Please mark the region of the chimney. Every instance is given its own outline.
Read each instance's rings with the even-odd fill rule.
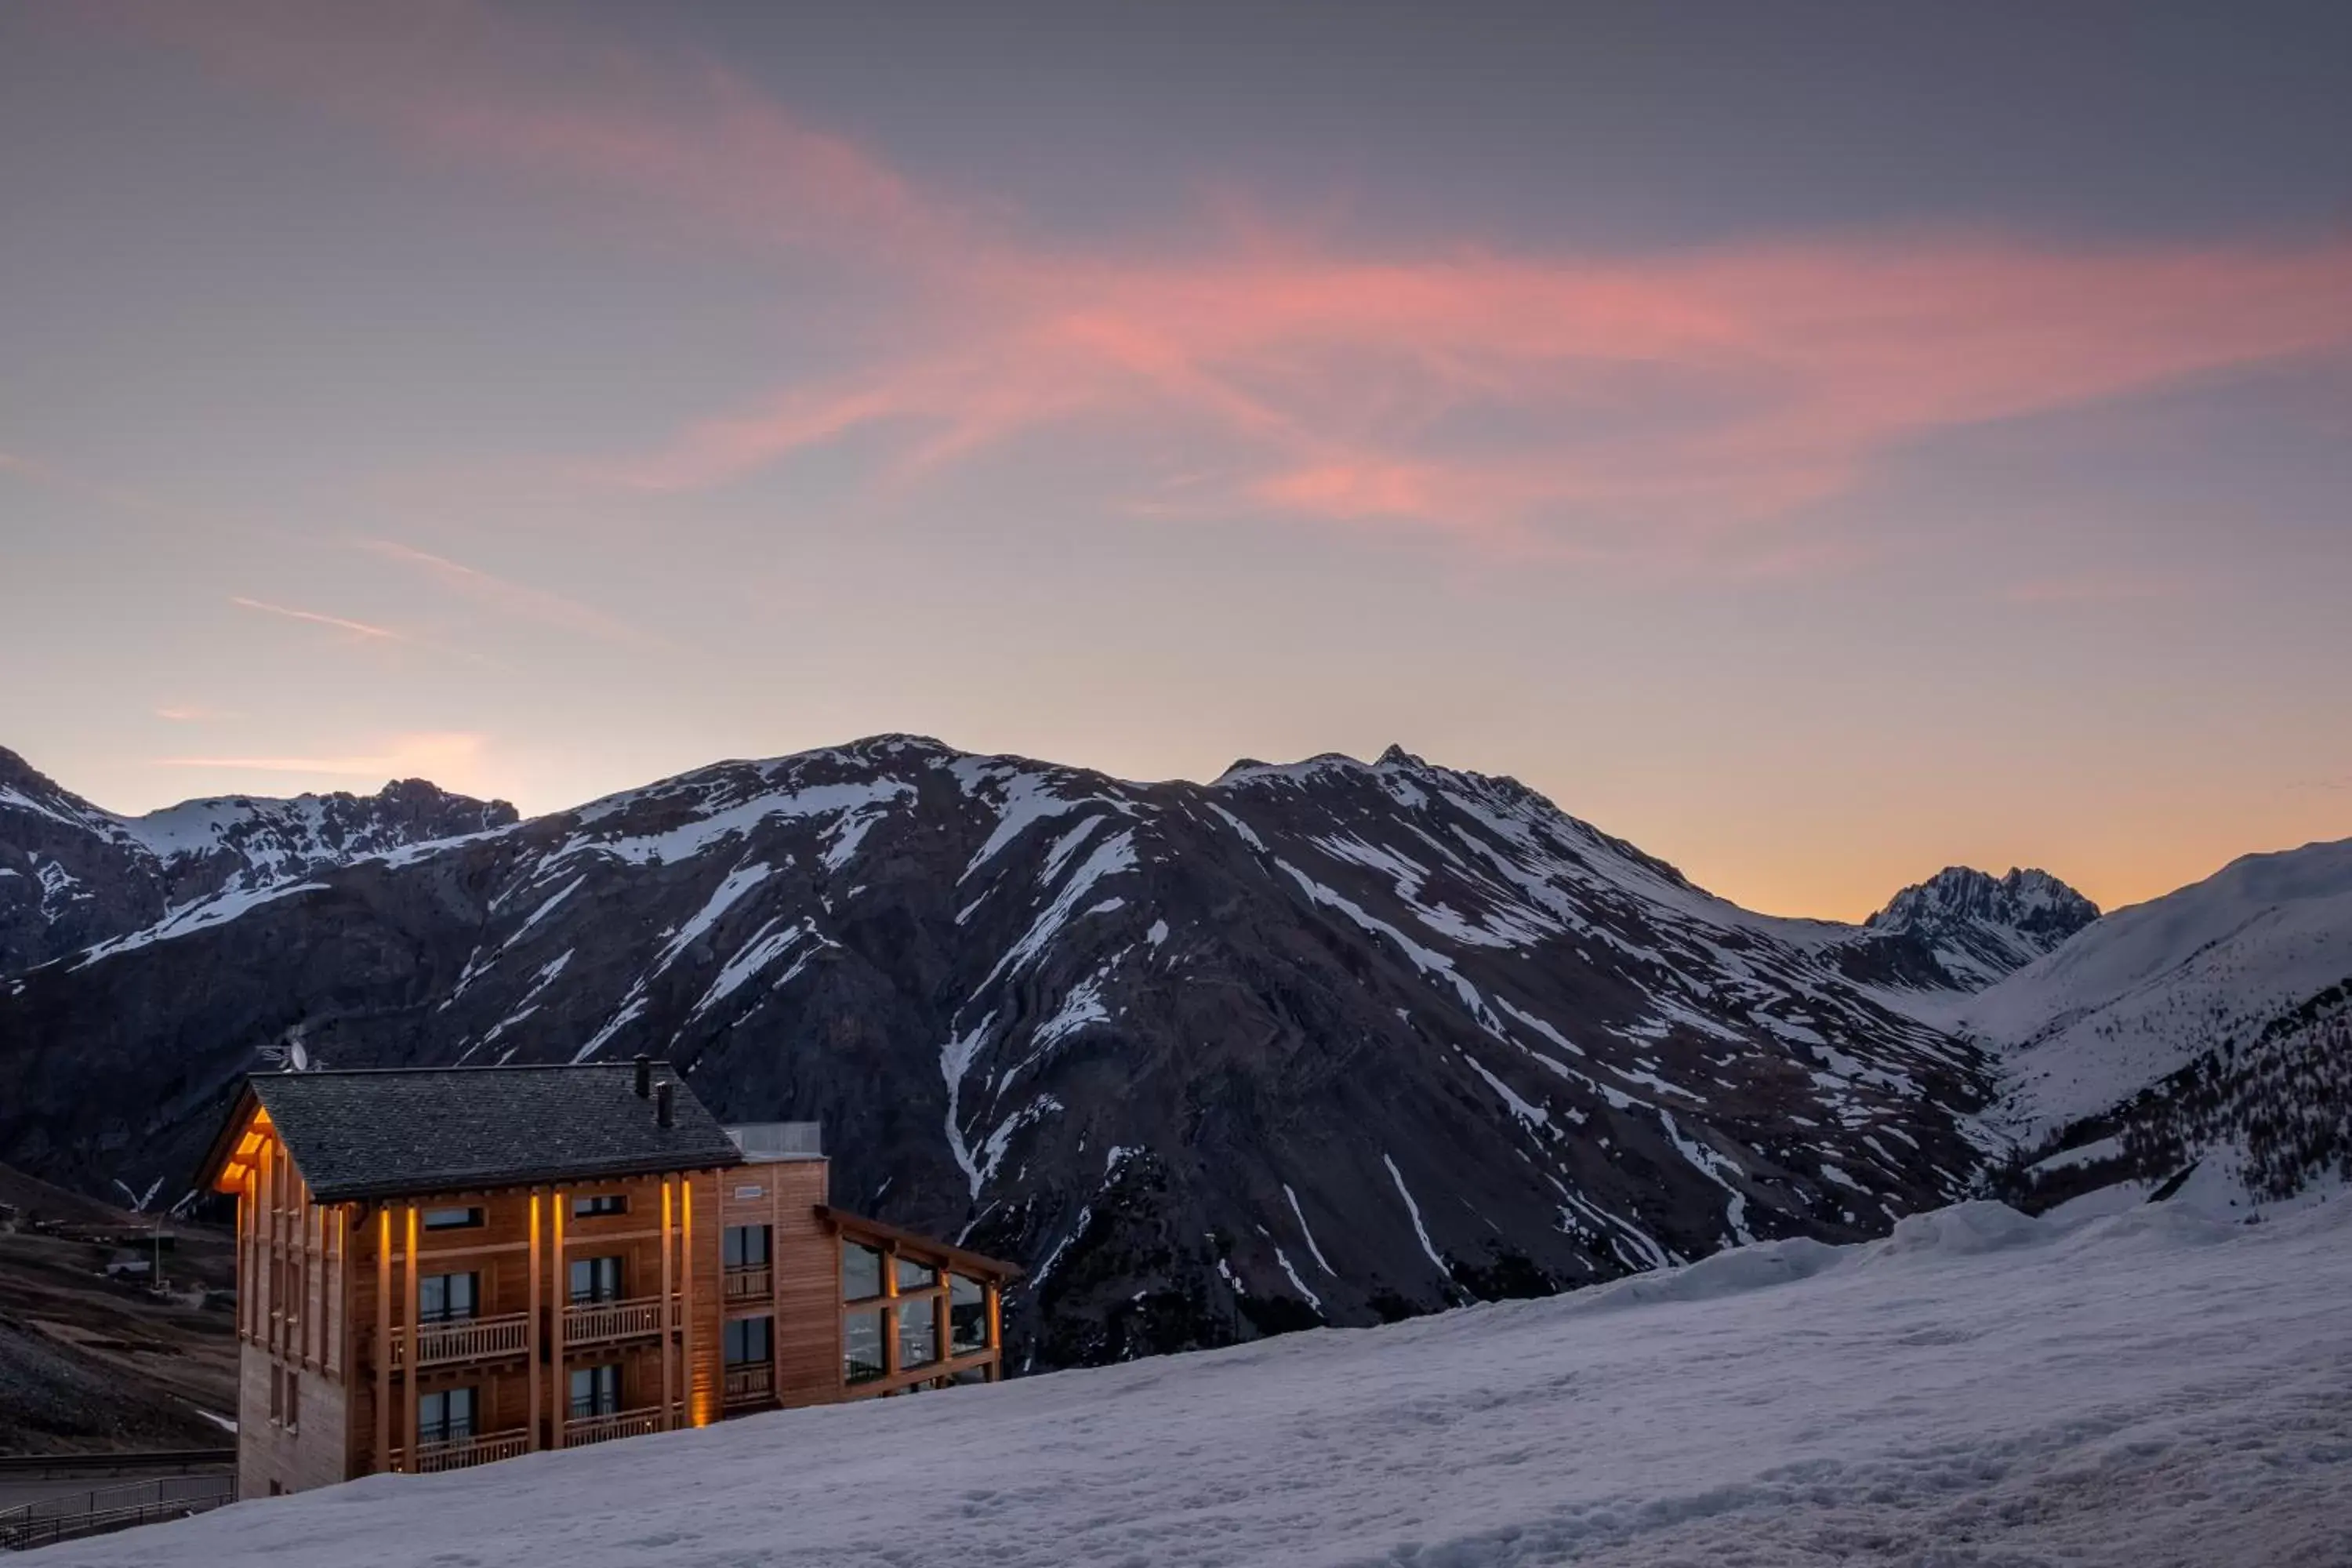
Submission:
[[[634,1058],[635,1076],[635,1092],[639,1099],[649,1098],[651,1091],[652,1061],[648,1055],[639,1054]]]
[[[657,1126],[667,1129],[673,1127],[675,1121],[675,1099],[676,1084],[666,1079],[658,1087],[656,1098],[656,1111]]]

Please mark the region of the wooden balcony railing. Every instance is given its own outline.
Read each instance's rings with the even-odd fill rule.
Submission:
[[[774,1371],[772,1362],[727,1366],[725,1370],[723,1397],[726,1403],[732,1404],[773,1398],[774,1390]]]
[[[724,1277],[724,1298],[729,1302],[770,1297],[772,1293],[771,1268],[766,1264],[731,1267],[726,1269]]]
[[[588,1343],[657,1333],[663,1331],[665,1301],[658,1296],[622,1301],[573,1305],[565,1309],[563,1335],[566,1345]],[[668,1324],[674,1328],[679,1321],[676,1301],[669,1303]]]
[[[404,1473],[431,1473],[457,1469],[513,1458],[529,1451],[530,1435],[526,1427],[508,1431],[418,1445],[412,1466],[404,1450],[394,1449],[393,1468]]]
[[[563,1447],[574,1447],[652,1433],[661,1429],[664,1425],[660,1407],[645,1407],[638,1409],[599,1415],[575,1417],[566,1421],[562,1437]]]
[[[404,1325],[392,1330],[391,1365],[395,1371],[408,1365],[408,1345],[413,1331],[416,1349],[415,1364],[422,1367],[468,1360],[522,1354],[529,1347],[529,1314],[514,1313],[498,1316],[423,1323],[412,1331]]]

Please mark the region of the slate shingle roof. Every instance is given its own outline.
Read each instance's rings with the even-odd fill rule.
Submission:
[[[322,1071],[254,1075],[247,1081],[318,1201],[338,1202],[546,1181],[588,1179],[734,1165],[742,1158],[719,1124],[683,1082],[676,1084],[674,1125],[658,1126],[655,1100],[635,1094],[633,1065],[620,1064]]]

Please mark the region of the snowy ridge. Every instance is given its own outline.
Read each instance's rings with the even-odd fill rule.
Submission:
[[[2046,956],[1957,1007],[1958,1026],[2005,1057],[2011,1080],[2004,1110],[2027,1138],[2116,1104],[2233,1036],[2242,1036],[2352,973],[2352,839],[2240,858],[2204,881],[2105,917]]]

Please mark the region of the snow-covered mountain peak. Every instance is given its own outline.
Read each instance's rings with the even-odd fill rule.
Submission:
[[[2012,868],[2000,878],[1969,867],[1948,867],[1924,882],[1906,887],[1864,922],[1864,930],[1880,936],[1913,938],[1929,950],[1937,965],[1964,990],[1982,987],[2049,952],[2100,917],[2096,904],[2044,870]]]

